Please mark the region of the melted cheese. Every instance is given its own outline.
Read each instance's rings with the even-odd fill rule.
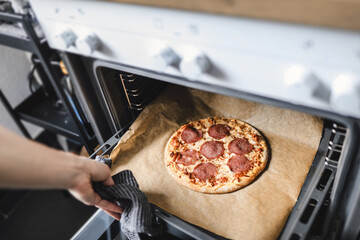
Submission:
[[[180,153],[188,149],[192,149],[198,151],[200,154],[200,160],[195,165],[186,166],[175,163],[176,159],[173,160],[171,166],[173,170],[179,177],[186,178],[191,181],[189,174],[183,174],[185,173],[193,173],[195,167],[203,162],[209,162],[217,166],[218,170],[215,186],[208,180],[206,182],[202,182],[194,177],[197,185],[202,186],[208,185],[217,189],[230,183],[240,183],[242,178],[251,176],[256,172],[256,168],[261,165],[262,162],[265,161],[263,152],[266,148],[266,144],[262,136],[252,127],[240,121],[233,119],[225,119],[214,118],[212,119],[203,119],[199,121],[192,122],[187,125],[203,131],[203,138],[194,143],[186,143],[180,138],[181,133],[185,126],[179,129],[170,142],[170,152],[176,153]],[[236,154],[230,152],[228,148],[229,143],[236,138],[243,138],[247,139],[249,143],[253,145],[253,150],[249,153],[245,155],[251,163],[251,169],[246,173],[239,175],[246,175],[238,178],[239,174],[232,172],[227,164],[228,160]],[[200,153],[200,148],[206,141],[218,141],[223,143],[225,150],[223,155],[214,159],[208,159]],[[230,134],[222,139],[216,139],[208,135],[208,128],[216,124],[224,124],[230,127]],[[228,179],[226,182],[219,180],[225,177]]]

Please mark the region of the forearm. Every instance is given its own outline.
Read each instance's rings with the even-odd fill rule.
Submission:
[[[66,189],[70,188],[78,175],[83,171],[84,165],[82,159],[76,155],[56,150],[18,136],[0,126],[0,187],[23,188],[59,188]]]
[[[0,187],[14,188],[61,189],[68,189],[73,196],[87,205],[94,205],[102,209],[117,220],[120,220],[121,207],[101,198],[92,187],[92,182],[99,181],[108,186],[115,185],[110,174],[110,169],[104,164],[61,151],[56,150],[18,136],[0,126]]]

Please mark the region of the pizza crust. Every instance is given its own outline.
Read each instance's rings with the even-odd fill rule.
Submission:
[[[166,145],[165,152],[165,165],[172,177],[179,183],[192,190],[204,193],[228,193],[239,189],[251,183],[266,167],[269,156],[269,149],[263,136],[258,130],[246,122],[230,118],[220,118],[217,117],[213,118],[201,119],[182,126],[171,136]],[[185,148],[196,149],[198,152],[200,147],[205,141],[216,140],[209,136],[207,132],[208,128],[215,124],[226,124],[231,127],[230,135],[217,141],[222,141],[226,150],[222,156],[214,160],[210,160],[203,156],[198,162],[190,166],[183,166],[176,163],[176,157],[174,153],[180,152]],[[236,176],[227,165],[227,161],[236,154],[229,152],[228,145],[235,137],[243,137],[248,139],[250,143],[254,146],[252,151],[246,155],[253,164],[251,170],[242,176],[234,177]],[[200,181],[194,177],[190,178],[193,169],[202,162],[210,162],[218,166],[218,171],[215,184],[208,181],[204,182]],[[181,132],[188,126],[192,126],[203,131],[203,138],[195,143],[186,143],[181,140]],[[223,177],[228,178],[228,181],[222,182],[218,181]],[[251,160],[255,159],[256,163]]]

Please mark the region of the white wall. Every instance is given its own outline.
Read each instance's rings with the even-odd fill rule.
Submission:
[[[0,88],[12,106],[14,107],[23,101],[26,97],[30,95],[30,91],[28,85],[27,75],[31,69],[31,63],[26,53],[22,51],[0,45]],[[16,133],[22,135],[20,130],[14,122],[5,108],[2,102],[0,100],[0,124],[6,127]],[[28,130],[33,137],[40,133],[41,129],[33,125],[25,123]]]

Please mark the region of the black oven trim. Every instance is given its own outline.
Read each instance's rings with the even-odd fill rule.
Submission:
[[[221,94],[261,103],[303,112],[341,123],[346,127],[346,141],[342,149],[341,160],[337,166],[338,172],[332,188],[331,200],[327,221],[328,231],[331,231],[330,226],[334,225],[334,222],[340,222],[337,218],[342,217],[342,224],[346,219],[346,214],[338,214],[339,206],[345,202],[349,202],[349,194],[344,193],[345,190],[350,191],[346,186],[349,170],[356,171],[350,168],[351,164],[360,156],[359,150],[356,144],[359,140],[358,132],[360,132],[359,124],[359,120],[350,117],[346,117],[329,111],[319,110],[274,99],[227,88],[212,85],[196,81],[190,81],[186,79],[165,74],[120,64],[88,58],[86,59],[87,65],[91,67],[94,75],[96,76],[97,68],[102,67],[127,72],[175,84]],[[304,238],[306,234],[299,234],[301,240]],[[285,231],[284,231],[282,236],[284,236]],[[352,196],[353,198],[358,196]]]

